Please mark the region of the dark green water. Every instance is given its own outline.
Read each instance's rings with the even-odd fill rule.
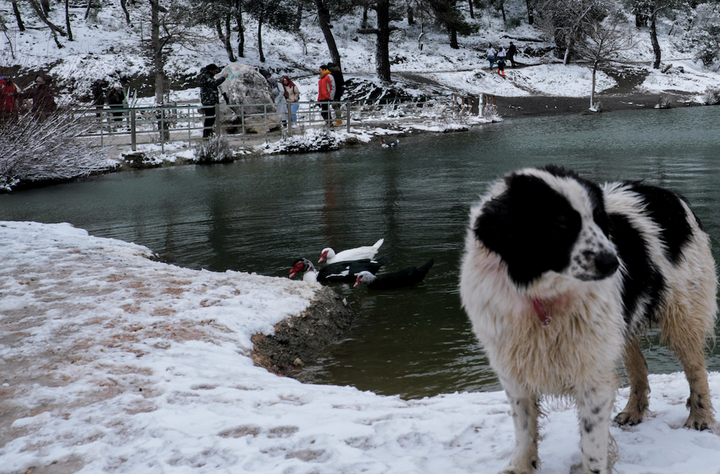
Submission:
[[[303,376],[306,381],[352,385],[379,393],[416,397],[458,391],[500,389],[460,307],[457,286],[459,260],[469,207],[493,180],[511,169],[555,163],[575,169],[586,177],[599,181],[632,179],[673,188],[685,195],[713,238],[717,261],[720,235],[720,107],[619,112],[598,115],[509,120],[463,133],[409,136],[395,149],[381,149],[377,144],[330,153],[247,159],[226,165],[181,167],[119,173],[77,182],[0,196],[0,220],[29,220],[41,222],[69,222],[96,235],[144,244],[175,265],[219,271],[230,269],[286,278],[292,261],[301,255],[316,261],[322,248],[330,246],[337,250],[371,244],[381,237],[386,239],[379,255],[393,253],[397,256],[386,268],[389,272],[434,258],[436,263],[422,286],[385,293],[335,286],[363,315],[345,341],[328,349],[316,365],[308,367]],[[670,352],[656,345],[657,336],[651,334],[645,345],[651,372],[659,373],[682,370]],[[720,370],[720,349],[716,348],[708,363],[711,370]]]

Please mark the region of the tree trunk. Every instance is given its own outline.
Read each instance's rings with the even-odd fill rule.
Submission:
[[[20,11],[17,5],[17,0],[12,0],[12,4],[14,13],[18,27],[19,31],[24,32],[25,28],[24,24],[22,20]]]
[[[263,19],[261,15],[258,19],[258,32],[257,36],[258,40],[258,47],[259,57],[260,61],[264,63],[265,61],[265,57],[263,52],[262,43],[262,21]]]
[[[407,21],[409,26],[411,26],[415,24],[414,15],[414,11],[411,5],[408,5],[407,12]]]
[[[151,38],[153,53],[153,61],[155,81],[155,93],[156,105],[160,106],[164,106],[165,90],[165,79],[163,59],[163,43],[161,42],[160,35],[161,22],[159,13],[161,8],[159,4],[159,0],[150,0],[151,6]],[[161,119],[158,122],[158,128],[161,139],[166,140],[170,140],[170,134],[167,121]],[[166,113],[162,109],[161,114]]]
[[[469,12],[471,19],[475,19],[474,11],[473,0],[468,0],[469,8]]]
[[[502,13],[503,21],[504,24],[507,23],[505,6],[504,4],[504,0],[500,0],[500,8]]]
[[[526,0],[526,3],[528,15],[528,22],[529,26],[534,24],[534,20],[533,5],[532,0]]]
[[[66,26],[68,34],[68,39],[69,41],[73,41],[73,37],[72,33],[71,26],[69,11],[69,0],[65,0],[65,14]]]
[[[337,67],[341,68],[341,59],[330,26],[330,14],[326,4],[325,5],[325,0],[315,0],[316,5],[318,12],[318,22],[326,41],[329,51],[330,56]]]
[[[48,16],[50,12],[50,4],[49,0],[40,0],[43,12],[46,16]]]
[[[570,45],[568,44],[565,50],[565,52],[563,58],[563,65],[568,65],[571,51]]]
[[[651,41],[655,58],[652,65],[653,69],[659,69],[661,61],[661,51],[657,36],[656,21],[657,11],[652,13],[650,20],[650,31]]]
[[[87,6],[84,18],[87,22],[87,20],[89,16],[90,10],[92,6],[92,0],[88,0],[87,5]]]
[[[122,0],[120,1],[121,7],[125,15],[127,25],[131,25],[131,21],[129,13],[127,9],[127,0]]]
[[[367,29],[368,25],[368,8],[367,4],[363,6],[363,11],[361,25],[361,29]]]
[[[391,83],[391,76],[389,56],[389,41],[390,37],[389,18],[389,0],[378,0],[377,5],[377,25],[376,62],[376,71],[380,80],[385,83]]]
[[[164,102],[164,76],[162,56],[162,47],[160,37],[160,28],[159,7],[158,0],[151,0],[151,40],[153,56],[153,61],[155,84],[155,96],[157,105],[162,105]]]
[[[450,47],[453,49],[459,49],[457,30],[451,27],[449,31]]]
[[[236,0],[236,5],[235,9],[238,29],[238,58],[244,58],[244,45],[245,41],[244,30],[244,25],[242,13],[242,5],[241,0]]]
[[[596,85],[596,73],[598,68],[598,64],[596,61],[593,65],[592,76],[592,81],[590,99],[590,109],[594,109],[594,97]]]
[[[223,32],[222,25],[219,18],[216,22],[216,28],[219,38],[223,44],[226,50],[230,62],[237,62],[232,48],[231,39],[230,16],[225,16],[225,32]]]
[[[298,2],[298,6],[294,28],[295,31],[299,31],[301,26],[302,20],[303,7],[303,3],[302,2]]]
[[[59,33],[63,37],[68,36],[63,29],[58,27],[51,22],[43,12],[41,6],[37,2],[37,0],[29,0],[30,3],[33,9],[41,20],[55,33]]]

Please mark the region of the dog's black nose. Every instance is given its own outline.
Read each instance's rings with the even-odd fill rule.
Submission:
[[[605,276],[609,276],[613,274],[617,269],[619,265],[619,262],[615,254],[608,252],[601,252],[595,256],[595,266],[597,270],[601,275]]]

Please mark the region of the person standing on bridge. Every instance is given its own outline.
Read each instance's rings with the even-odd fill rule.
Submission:
[[[341,99],[345,89],[345,83],[343,74],[339,66],[335,65],[332,61],[327,65],[335,83],[335,94],[333,98],[333,108],[335,112],[335,116],[336,120],[333,125],[337,126],[342,124],[342,104],[338,103]]]
[[[329,127],[333,126],[331,111],[329,113],[329,103],[333,100],[335,93],[335,84],[334,79],[327,66],[322,64],[319,68],[319,73],[320,77],[318,85],[319,92],[317,101],[320,103],[322,117],[326,122]]]
[[[110,108],[115,110],[112,113],[114,122],[122,122],[123,118],[123,112],[119,110],[125,107],[125,94],[122,85],[119,83],[115,83],[113,87],[108,94],[108,103]]]
[[[217,88],[223,83],[228,76],[227,72],[217,80],[215,77],[220,71],[218,66],[212,63],[201,70],[200,83],[200,88],[201,102],[203,106],[203,111],[205,116],[203,134],[203,138],[210,138],[213,134],[213,128],[216,120],[215,113],[215,105],[219,104],[219,93]]]
[[[297,117],[296,112],[299,107],[299,103],[300,93],[298,88],[288,76],[283,76],[281,81],[284,91],[284,96],[287,104],[288,114],[292,122],[297,122]]]

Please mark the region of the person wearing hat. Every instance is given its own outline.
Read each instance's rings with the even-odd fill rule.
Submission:
[[[201,102],[203,106],[203,111],[205,115],[204,123],[203,138],[210,138],[213,134],[213,129],[215,122],[215,105],[219,103],[219,93],[217,88],[223,83],[228,76],[227,72],[218,79],[214,78],[220,71],[219,67],[213,63],[201,69],[200,82],[200,90]]]
[[[283,85],[274,77],[272,77],[272,73],[264,69],[260,69],[259,72],[266,80],[271,99],[277,106],[279,112],[280,112],[283,124],[285,124],[287,120],[287,108]]]
[[[53,94],[51,89],[46,83],[44,76],[37,75],[35,80],[35,84],[21,94],[21,99],[31,99],[33,103],[31,111],[35,117],[42,121],[43,121],[51,114],[57,110],[57,105],[54,100]]]
[[[333,100],[335,92],[335,85],[333,76],[328,69],[327,65],[321,65],[318,72],[320,77],[318,84],[318,88],[319,92],[317,101],[320,103],[321,111],[321,115],[326,122],[328,126],[332,127],[333,125],[331,114],[329,111],[329,103]]]
[[[95,106],[96,110],[96,117],[101,117],[101,112],[104,107],[105,101],[105,89],[108,85],[107,82],[102,79],[96,79],[91,86],[91,91],[93,99],[92,102]]]
[[[112,88],[108,94],[108,104],[111,109],[122,109],[124,106],[125,96],[123,88],[120,83],[115,83]],[[112,112],[113,117],[113,121],[118,122],[122,121],[123,112],[117,111]]]
[[[335,84],[335,94],[333,98],[333,108],[335,112],[335,116],[336,120],[333,125],[337,126],[342,124],[342,105],[338,103],[341,99],[345,89],[345,83],[343,74],[339,66],[335,65],[333,62],[327,63],[327,67],[333,77]]]

